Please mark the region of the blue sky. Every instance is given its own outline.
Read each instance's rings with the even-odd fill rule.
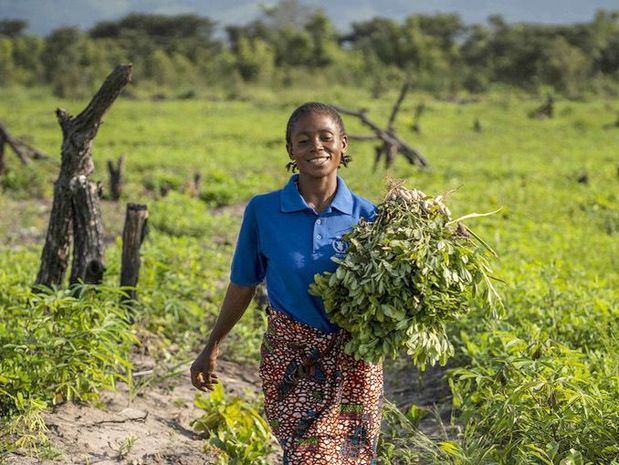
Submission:
[[[569,23],[589,21],[598,9],[619,10],[619,0],[430,0],[422,1],[400,0],[304,0],[304,4],[324,8],[340,30],[345,31],[351,22],[364,20],[376,16],[382,16],[398,19],[414,13],[457,12],[468,23],[483,22],[491,14],[501,14],[509,22]],[[117,19],[131,12],[152,12],[164,14],[193,13],[214,18],[220,25],[233,24],[243,24],[258,16],[261,4],[274,4],[274,1],[232,0],[0,0],[0,19],[19,18],[28,20],[31,32],[44,35],[59,26],[68,25],[89,28],[98,21]]]

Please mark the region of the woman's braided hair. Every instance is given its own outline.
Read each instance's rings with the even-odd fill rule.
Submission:
[[[289,118],[286,129],[286,142],[288,145],[292,145],[291,137],[294,126],[300,119],[309,114],[314,113],[325,114],[331,117],[336,124],[342,136],[346,134],[344,124],[342,118],[334,107],[330,105],[318,102],[306,102],[295,109]],[[344,153],[341,158],[340,165],[346,167],[351,160],[350,156]],[[296,163],[292,162],[287,165],[288,169],[294,171]]]

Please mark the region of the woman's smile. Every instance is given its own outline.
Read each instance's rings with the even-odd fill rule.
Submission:
[[[331,158],[331,156],[327,155],[323,155],[321,156],[317,156],[306,160],[306,162],[313,166],[321,166],[326,164]]]

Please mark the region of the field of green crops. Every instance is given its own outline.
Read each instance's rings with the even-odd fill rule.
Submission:
[[[453,425],[447,437],[427,444],[414,435],[414,425],[400,425],[399,434],[390,434],[381,445],[382,463],[523,464],[619,464],[619,127],[615,126],[619,103],[605,99],[557,102],[554,119],[534,120],[526,116],[541,100],[507,91],[479,97],[478,101],[441,100],[428,95],[409,94],[395,125],[400,135],[429,159],[431,168],[422,172],[399,158],[391,169],[373,171],[373,143],[353,141],[349,150],[354,162],[340,172],[351,189],[377,203],[383,195],[386,175],[407,180],[407,185],[433,195],[456,188],[447,202],[454,216],[502,209],[496,215],[468,220],[467,224],[499,253],[494,274],[507,283],[497,285],[507,309],[501,321],[487,321],[474,313],[449,329],[457,354],[447,374],[453,397]],[[245,90],[241,98],[230,102],[209,94],[200,99],[151,101],[120,98],[107,115],[94,144],[95,179],[107,182],[105,163],[124,153],[126,160],[126,187],[120,205],[103,201],[107,248],[105,286],[97,293],[86,288],[80,300],[61,292],[34,296],[29,289],[36,275],[57,166],[42,160],[27,168],[8,152],[9,174],[0,179],[0,405],[5,429],[28,445],[37,444],[36,415],[46,405],[70,399],[91,399],[96,391],[130,378],[130,346],[140,343],[139,331],[148,333],[163,358],[171,345],[189,354],[204,342],[223,296],[243,203],[256,193],[280,188],[287,181],[284,129],[290,111],[306,100],[319,100],[351,108],[367,107],[370,117],[384,125],[397,91],[375,101],[362,90],[338,88],[327,90]],[[58,105],[76,114],[86,105],[84,101],[59,101],[44,90],[0,90],[0,120],[14,134],[59,159],[61,134],[53,112]],[[148,203],[151,231],[144,245],[136,326],[124,321],[115,290],[119,277],[120,235],[125,202]],[[229,337],[225,350],[229,360],[256,360],[265,318],[252,307]],[[190,198],[186,187],[196,171],[203,175],[199,197]],[[411,130],[415,105],[426,105],[419,135]],[[351,134],[367,134],[357,121],[348,116],[343,120]],[[0,451],[16,447],[0,435]],[[476,117],[481,121],[482,132],[472,130]],[[165,197],[160,194],[163,185],[171,190]],[[62,344],[74,340],[73,350]]]

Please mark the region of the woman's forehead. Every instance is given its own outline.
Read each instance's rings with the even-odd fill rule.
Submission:
[[[294,125],[292,129],[294,133],[307,132],[312,132],[329,131],[333,132],[338,130],[339,128],[337,123],[331,115],[324,113],[319,113],[313,112],[301,117]]]

